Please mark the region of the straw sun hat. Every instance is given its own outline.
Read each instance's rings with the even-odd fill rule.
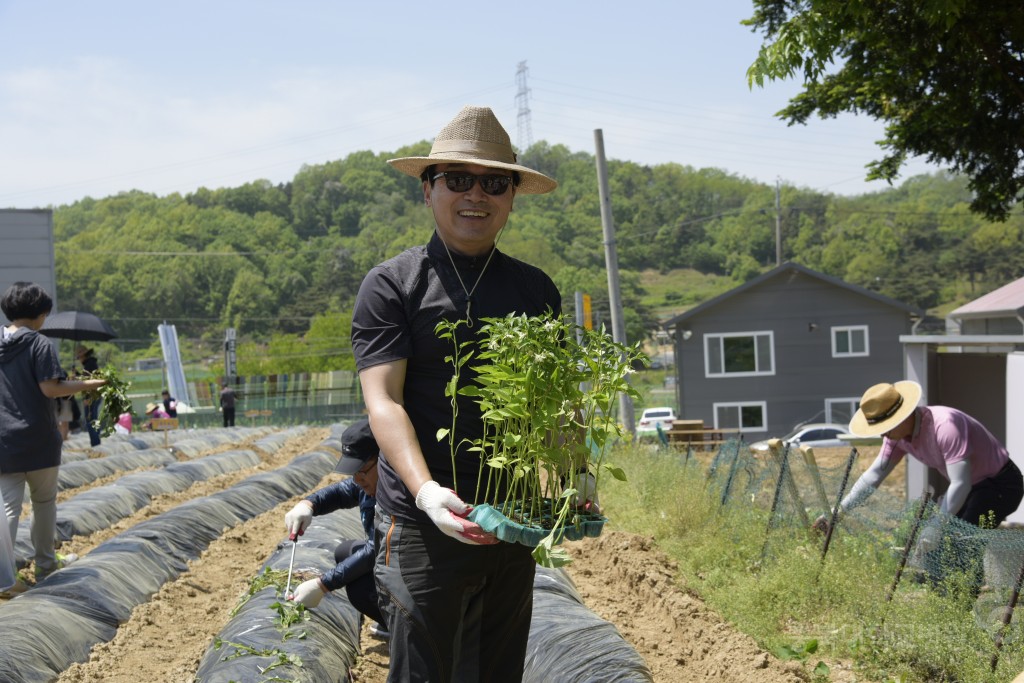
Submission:
[[[882,435],[897,426],[913,413],[921,398],[923,388],[915,381],[899,381],[894,384],[884,383],[874,385],[865,391],[860,402],[860,407],[849,424],[849,433],[864,437]]]
[[[541,194],[549,192],[557,187],[557,182],[541,173],[518,164],[509,136],[489,107],[466,106],[442,129],[434,140],[429,157],[407,157],[388,160],[389,164],[401,172],[418,178],[428,166],[444,163],[464,163],[518,172],[521,180],[516,192],[526,194]]]

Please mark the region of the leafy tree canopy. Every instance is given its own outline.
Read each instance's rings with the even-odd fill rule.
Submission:
[[[886,123],[883,157],[869,164],[868,179],[894,180],[908,156],[922,156],[967,177],[972,191],[971,210],[1004,221],[1024,190],[1024,158],[1021,153],[1024,136],[1024,13],[1019,2],[1007,0],[754,0],[755,15],[744,22],[766,38],[747,76],[751,85],[803,74],[803,90],[778,115],[791,124],[804,123],[815,113],[824,119],[844,112],[863,113]]]
[[[160,322],[174,323],[183,346],[202,358],[218,357],[226,326],[237,329],[240,373],[351,369],[348,326],[355,294],[368,269],[428,239],[434,226],[417,181],[389,169],[385,159],[408,153],[426,153],[430,145],[424,142],[395,153],[361,153],[300,170],[289,183],[253,181],[236,188],[202,189],[185,196],[129,192],[102,199],[86,199],[54,210],[58,302],[62,309],[94,311],[118,331],[120,345],[146,355]],[[969,290],[972,298],[1024,275],[1024,214],[1015,209],[1004,222],[994,222],[966,209],[973,198],[968,179],[943,173],[916,177],[883,192],[845,198],[782,184],[778,215],[775,206],[775,188],[714,169],[697,169],[677,164],[650,166],[611,160],[609,172],[627,343],[652,337],[662,320],[775,266],[775,226],[778,219],[784,258],[924,309],[949,303]],[[590,293],[595,327],[611,328],[604,241],[593,156],[538,142],[522,155],[527,163],[559,179],[559,188],[551,194],[519,197],[498,246],[502,251],[545,269],[560,288],[564,313],[575,314],[575,291]]]

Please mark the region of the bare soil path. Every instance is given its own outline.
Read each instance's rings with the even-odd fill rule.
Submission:
[[[569,545],[575,560],[568,570],[589,609],[614,624],[645,660],[658,682],[703,681],[747,683],[795,683],[812,679],[801,663],[779,661],[721,619],[697,597],[681,587],[677,568],[657,547],[653,539],[613,530],[598,538]],[[121,626],[113,640],[95,647],[88,662],[73,665],[57,679],[63,683],[136,683],[143,681],[190,683],[208,646],[223,626],[249,580],[284,537],[283,516],[295,501],[289,501],[224,533],[176,580],[164,585],[151,600],[135,609],[129,621]],[[272,455],[265,456],[260,466],[196,485],[187,491],[162,497],[112,528],[65,545],[80,555],[132,525],[190,499],[215,492],[259,471],[283,466],[293,458],[314,448],[326,437],[326,430],[313,429]],[[387,673],[387,644],[370,636],[368,623],[363,623],[362,653],[352,674],[359,683],[384,683]],[[856,681],[847,668],[832,662],[831,681]],[[318,486],[334,481],[339,475],[330,474]]]

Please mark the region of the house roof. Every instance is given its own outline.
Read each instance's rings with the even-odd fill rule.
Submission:
[[[1024,315],[1024,277],[995,290],[950,312],[947,317],[958,319],[1004,317],[1016,317]]]
[[[663,326],[667,328],[673,327],[731,298],[758,286],[767,281],[788,272],[798,272],[837,287],[843,288],[893,307],[901,309],[918,316],[924,316],[924,311],[904,303],[858,286],[850,284],[793,262],[787,262],[726,292],[666,321]]]

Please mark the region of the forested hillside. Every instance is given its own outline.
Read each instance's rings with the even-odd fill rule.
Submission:
[[[58,291],[61,308],[93,311],[109,321],[124,339],[154,339],[159,321],[175,323],[180,336],[219,340],[230,325],[247,341],[262,343],[274,336],[281,345],[304,336],[323,339],[323,356],[344,357],[348,312],[362,275],[374,264],[428,238],[433,225],[417,181],[390,169],[384,159],[429,152],[428,141],[388,153],[357,152],[341,160],[303,168],[290,183],[275,185],[260,179],[235,188],[205,189],[181,197],[129,192],[102,199],[87,199],[55,209]],[[840,197],[783,185],[781,192],[782,257],[917,306],[931,309],[976,296],[1024,275],[1024,219],[1017,209],[1005,223],[994,223],[967,211],[971,198],[963,180],[940,175],[912,178],[893,190],[854,197]],[[609,176],[629,339],[635,340],[657,327],[657,311],[686,309],[709,294],[670,290],[655,296],[644,290],[642,273],[654,271],[666,277],[684,269],[726,277],[718,289],[752,278],[775,264],[775,188],[720,171],[672,164],[649,167],[610,160]],[[557,179],[561,186],[549,195],[519,197],[499,248],[546,269],[559,285],[569,312],[576,289],[592,293],[595,312],[608,323],[607,285],[595,163],[592,155],[539,142],[522,155],[522,162]]]

